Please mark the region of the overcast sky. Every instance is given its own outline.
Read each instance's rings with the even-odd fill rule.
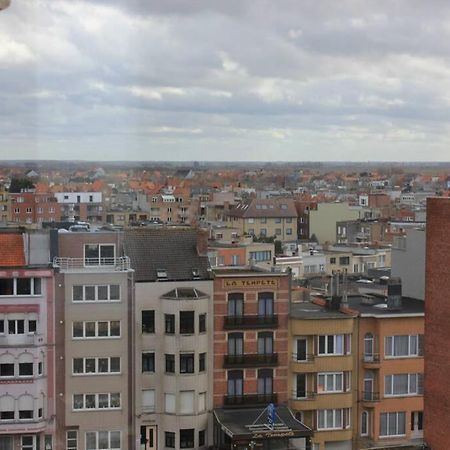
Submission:
[[[0,159],[191,160],[450,160],[450,2],[437,0],[260,0],[13,0],[10,8],[0,13]]]

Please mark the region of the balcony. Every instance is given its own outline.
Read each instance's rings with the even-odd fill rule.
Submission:
[[[292,394],[292,399],[298,401],[306,401],[315,399],[317,395],[317,393],[312,391],[305,391],[301,392],[293,391]]]
[[[258,316],[256,315],[252,316],[244,315],[242,316],[226,316],[224,322],[224,329],[228,330],[235,329],[248,329],[271,328],[278,328],[278,315],[266,316]]]
[[[0,337],[0,347],[12,347],[10,346],[19,347],[34,347],[42,345],[45,345],[44,336],[40,334],[6,334],[1,336]]]
[[[245,407],[257,406],[266,405],[270,403],[277,403],[277,394],[245,394],[241,395],[224,395],[224,407],[234,408]]]
[[[362,360],[364,366],[370,368],[374,369],[380,366],[380,354],[378,353],[372,353],[370,354],[364,354]]]
[[[224,363],[223,367],[226,368],[243,367],[241,368],[260,367],[267,367],[276,366],[278,363],[278,354],[273,353],[271,354],[253,354],[231,355],[225,355],[224,359]]]
[[[131,268],[129,257],[122,257],[94,258],[79,258],[57,257],[53,258],[53,267],[60,270],[62,272],[87,272],[85,271],[94,272],[116,272],[129,271]]]
[[[379,392],[367,391],[362,391],[360,395],[360,399],[362,402],[372,404],[380,401],[380,394]]]

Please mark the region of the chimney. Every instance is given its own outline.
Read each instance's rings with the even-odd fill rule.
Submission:
[[[387,305],[389,310],[402,310],[402,291],[401,278],[397,277],[393,277],[388,280],[388,284],[387,291],[388,292],[387,299]]]
[[[197,254],[200,256],[205,256],[207,255],[208,247],[208,237],[209,233],[208,230],[204,229],[198,229],[197,232]]]

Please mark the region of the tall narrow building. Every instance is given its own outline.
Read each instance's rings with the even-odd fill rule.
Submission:
[[[448,382],[450,371],[450,348],[448,344],[450,340],[450,302],[448,296],[450,288],[450,198],[428,198],[427,203],[426,255],[425,304],[425,408],[424,412],[425,426],[425,441],[432,450],[442,450],[450,448],[450,437],[448,428],[450,415],[450,390]]]

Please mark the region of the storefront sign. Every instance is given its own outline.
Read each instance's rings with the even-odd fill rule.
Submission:
[[[231,279],[233,280],[224,279],[223,282],[224,288],[279,288],[279,278],[266,278],[246,279],[242,279]]]

